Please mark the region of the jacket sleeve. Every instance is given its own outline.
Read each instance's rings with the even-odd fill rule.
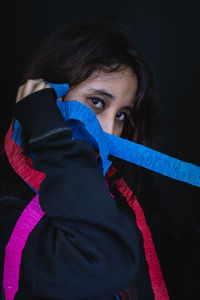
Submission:
[[[25,277],[28,285],[32,288],[34,294],[45,299],[107,299],[126,287],[134,279],[137,272],[139,259],[137,234],[134,226],[128,215],[118,207],[115,201],[110,195],[105,184],[105,179],[98,168],[98,163],[95,153],[90,145],[85,141],[72,139],[72,133],[56,104],[56,97],[53,89],[45,89],[27,96],[15,105],[14,116],[20,123],[29,136],[29,147],[31,152],[38,153],[33,159],[34,168],[47,174],[39,189],[39,201],[45,215],[30,235],[23,253],[21,276]]]

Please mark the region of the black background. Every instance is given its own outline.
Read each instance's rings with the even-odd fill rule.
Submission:
[[[83,17],[91,18],[114,14],[123,17],[131,26],[145,58],[148,62],[155,76],[160,98],[160,108],[164,126],[157,143],[156,149],[184,160],[198,164],[199,144],[199,118],[200,98],[199,94],[200,80],[199,72],[200,62],[200,5],[198,0],[184,1],[179,0],[173,1],[144,0],[122,1],[80,1],[45,0],[41,1],[3,1],[3,8],[4,25],[3,32],[4,36],[3,43],[4,53],[2,57],[3,73],[1,105],[1,127],[3,134],[7,129],[11,120],[12,108],[15,101],[19,77],[34,50],[43,39],[54,29],[70,20]]]
[[[1,62],[4,69],[0,72],[3,76],[1,91],[1,120],[1,137],[0,144],[2,148],[4,136],[9,127],[12,117],[12,113],[18,86],[19,78],[32,53],[42,40],[55,28],[71,20],[84,17],[91,18],[112,15],[118,15],[124,18],[131,26],[141,49],[144,57],[149,64],[155,77],[159,94],[159,103],[163,126],[162,130],[156,141],[154,149],[183,160],[199,165],[199,156],[200,150],[199,146],[200,74],[200,5],[198,0],[183,1],[179,0],[173,1],[144,0],[128,1],[107,0],[101,1],[58,1],[44,1],[3,1],[3,44],[4,54]],[[173,183],[160,176],[155,176],[155,180],[161,193],[161,203],[169,211],[174,229],[177,245],[177,257],[173,260],[179,260],[179,264],[174,274],[181,277],[180,273],[184,272],[189,274],[179,282],[182,296],[173,299],[195,299],[194,297],[190,298],[192,292],[189,283],[190,272],[194,272],[190,264],[186,263],[181,269],[182,264],[188,255],[195,265],[195,253],[192,248],[197,246],[196,237],[195,242],[190,239],[190,226],[197,221],[200,208],[200,198],[196,188],[186,185]],[[171,263],[171,272],[169,276],[173,277],[173,263]],[[171,257],[167,255],[166,264],[170,261]]]

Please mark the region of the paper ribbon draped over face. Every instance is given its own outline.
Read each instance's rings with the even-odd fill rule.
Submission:
[[[69,84],[54,84],[44,81],[47,83],[53,88],[57,96],[56,103],[69,127],[72,129],[72,137],[75,139],[85,140],[93,147],[99,150],[102,162],[102,173],[105,175],[112,162],[108,158],[109,154],[119,158],[141,166],[150,170],[177,180],[188,183],[195,186],[200,187],[200,167],[190,163],[184,162],[180,160],[154,150],[150,148],[104,132],[94,112],[90,108],[75,100],[71,101],[58,101],[59,98],[65,96],[69,89]],[[21,136],[15,132],[19,133],[21,126],[19,122],[16,119],[13,125],[14,129],[14,133],[12,137],[19,146],[21,146]],[[31,153],[30,156],[33,157],[38,153]]]

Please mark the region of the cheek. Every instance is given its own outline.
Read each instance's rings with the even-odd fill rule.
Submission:
[[[115,136],[119,136],[120,137],[122,133],[123,129],[123,127],[119,128],[117,128],[114,130],[114,134]]]
[[[100,115],[98,114],[96,114],[96,118],[97,118],[102,128],[104,128],[104,124],[103,126],[104,123]]]

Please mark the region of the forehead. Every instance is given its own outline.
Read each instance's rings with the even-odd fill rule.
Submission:
[[[77,86],[77,91],[85,92],[89,92],[93,90],[103,89],[114,96],[113,98],[118,101],[123,101],[127,105],[131,105],[137,93],[138,85],[138,80],[136,76],[130,68],[127,68],[127,69],[120,71],[108,73],[101,71],[96,71],[86,80],[81,83]]]
[[[126,69],[121,71],[113,72],[109,73],[101,71],[97,71],[93,72],[91,76],[88,79],[81,83],[81,84],[85,85],[98,84],[103,84],[109,87],[110,86],[111,88],[113,84],[114,86],[117,82],[122,85],[127,84],[133,84],[136,79],[136,77],[132,70],[128,68]]]

